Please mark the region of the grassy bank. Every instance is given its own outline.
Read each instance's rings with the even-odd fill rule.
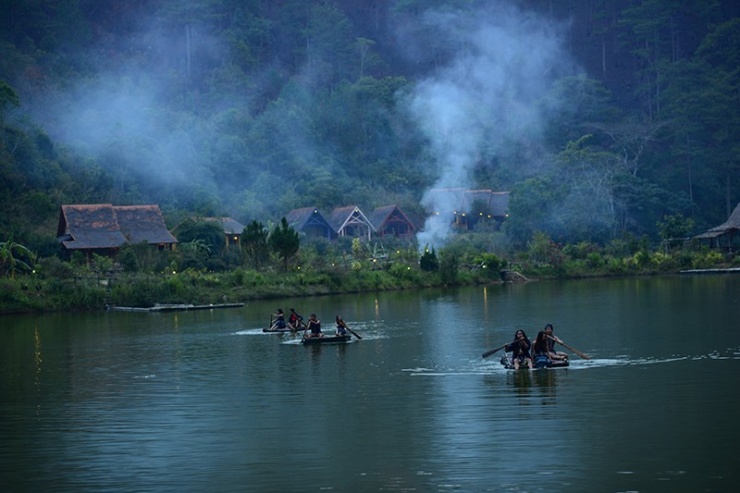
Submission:
[[[491,254],[469,254],[446,250],[437,258],[433,252],[427,252],[418,260],[397,258],[378,267],[373,261],[327,264],[333,266],[310,267],[308,263],[287,273],[273,267],[260,271],[239,267],[213,272],[206,269],[188,269],[178,272],[165,261],[146,271],[128,272],[114,268],[111,261],[98,258],[98,265],[62,261],[53,257],[40,262],[33,272],[0,278],[0,314],[64,311],[81,311],[102,310],[109,306],[151,307],[158,303],[210,304],[243,302],[260,299],[384,291],[451,286],[464,286],[502,283],[502,273],[515,271],[528,279],[563,279],[668,274],[688,269],[700,269],[740,267],[740,257],[730,257],[716,251],[705,249],[692,250],[684,249],[668,252],[640,250],[622,255],[616,255],[585,244],[567,246],[562,249],[549,241],[541,251],[531,251],[510,262]]]
[[[48,279],[30,276],[0,279],[0,314],[16,313],[101,310],[110,305],[142,307],[150,307],[157,303],[185,303],[200,304],[246,302],[250,300],[275,298],[398,290],[448,285],[438,273],[417,271],[399,275],[390,271],[299,273],[262,273],[241,269],[221,273],[190,271],[166,275],[140,274],[120,274],[113,276],[88,275],[64,279]],[[467,285],[502,282],[485,276],[468,274],[459,276],[454,285]]]

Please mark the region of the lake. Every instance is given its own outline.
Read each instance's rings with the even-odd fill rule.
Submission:
[[[183,492],[308,491],[528,492],[581,491],[617,492],[736,491],[740,472],[740,454],[735,447],[740,401],[740,274],[535,282],[525,284],[262,301],[231,309],[154,313],[107,312],[1,317],[0,328],[0,483],[4,492]],[[480,354],[509,342],[517,329],[524,329],[532,340],[547,322],[565,343],[591,356],[589,361],[558,345],[571,356],[570,368],[514,372],[499,365],[500,352],[485,359]],[[318,314],[326,332],[333,332],[333,317],[340,313],[361,339],[343,345],[303,346],[298,338],[262,333],[277,307]]]

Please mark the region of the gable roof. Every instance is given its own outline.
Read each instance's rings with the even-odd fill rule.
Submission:
[[[739,203],[725,222],[718,226],[711,228],[704,233],[696,236],[695,238],[714,238],[728,233],[733,234],[738,231],[740,231],[740,203]]]
[[[60,216],[57,232],[57,239],[68,249],[115,249],[127,243],[173,244],[178,242],[168,231],[158,206],[154,205],[134,206],[113,206],[109,204],[75,204],[61,206]]]
[[[230,217],[192,217],[191,220],[196,221],[215,222],[220,224],[223,230],[226,235],[241,235],[246,225],[244,225],[234,219]]]
[[[495,217],[508,217],[509,209],[510,191],[502,191],[500,192],[491,192],[491,197],[490,208],[491,214]]]
[[[425,195],[425,201],[429,203],[435,210],[430,210],[431,213],[440,213],[444,214],[462,211],[464,204],[464,196],[466,189],[462,188],[440,188],[428,190]]]
[[[57,232],[57,239],[68,249],[117,248],[127,243],[127,240],[121,231],[112,204],[77,204],[75,205],[62,205],[60,215]]]
[[[378,234],[394,234],[400,236],[405,236],[413,234],[417,228],[401,210],[394,204],[379,207],[375,209],[368,215],[371,222],[375,228]]]
[[[471,213],[476,202],[483,205],[489,212],[492,217],[507,217],[508,214],[510,191],[494,191],[490,189],[441,188],[437,189],[432,189],[427,192],[426,198],[435,207],[442,210],[434,210],[429,212],[449,214],[454,213]]]
[[[164,219],[158,206],[156,205],[141,205],[137,206],[113,206],[117,218],[120,229],[130,243],[135,244],[139,243],[158,244],[170,244],[177,243],[176,239],[167,229]]]
[[[332,226],[316,207],[305,207],[292,210],[285,216],[288,223],[296,231],[323,237],[330,239],[336,236],[336,232]]]
[[[356,236],[354,237],[364,236],[369,239],[372,233],[377,230],[357,206],[346,206],[333,209],[328,221],[339,236]]]

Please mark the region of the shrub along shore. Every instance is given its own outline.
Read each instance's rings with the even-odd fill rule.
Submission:
[[[156,304],[213,304],[246,302],[250,300],[442,287],[499,284],[509,279],[530,280],[668,274],[690,269],[725,268],[740,267],[740,259],[727,257],[719,252],[703,249],[695,251],[649,252],[642,250],[620,257],[593,250],[566,247],[539,258],[530,256],[512,264],[492,254],[481,254],[471,258],[443,250],[438,259],[434,252],[427,252],[418,260],[389,259],[352,262],[341,267],[305,268],[294,267],[286,273],[276,270],[261,271],[240,267],[218,272],[190,269],[179,272],[170,268],[153,272],[125,272],[114,268],[112,262],[97,258],[97,262],[67,262],[54,258],[42,261],[34,271],[0,278],[0,314],[103,310],[111,306],[150,307]]]

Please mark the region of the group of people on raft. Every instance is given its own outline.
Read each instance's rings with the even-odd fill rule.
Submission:
[[[312,313],[310,314],[306,323],[303,322],[303,316],[297,313],[294,308],[290,308],[290,314],[286,323],[284,311],[279,307],[276,313],[272,315],[273,319],[271,329],[282,329],[287,328],[294,332],[301,330],[306,330],[306,337],[323,337],[324,333],[322,332],[321,323],[317,318],[316,314]],[[347,336],[347,326],[340,314],[336,316],[335,322],[336,324],[336,331],[335,336]]]
[[[536,366],[549,366],[555,362],[566,361],[568,357],[566,353],[555,351],[554,347],[555,343],[563,344],[562,340],[553,334],[553,325],[548,323],[542,331],[538,332],[534,344],[532,344],[523,330],[516,331],[512,342],[504,346],[505,352],[512,352],[512,364],[515,369],[519,369],[521,365],[526,365],[530,369]]]

